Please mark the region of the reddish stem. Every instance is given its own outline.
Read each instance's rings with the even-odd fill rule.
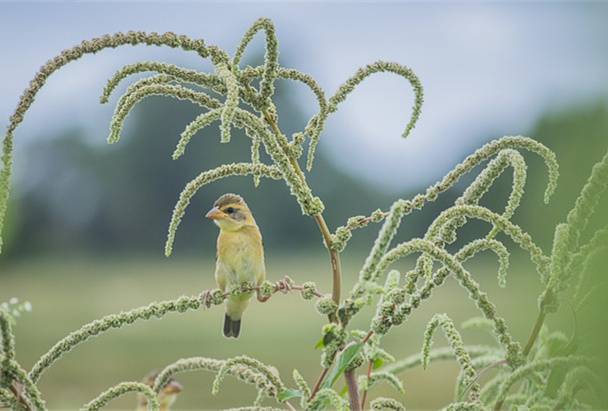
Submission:
[[[329,368],[324,368],[317,381],[315,387],[314,387],[310,396],[309,401],[311,401],[314,397],[318,391],[323,380],[327,374],[329,370]]]
[[[352,411],[360,411],[361,409],[359,401],[358,389],[357,384],[356,377],[354,368],[353,370],[348,370],[344,372],[344,376],[346,383],[348,394],[349,395],[350,409]]]
[[[373,366],[373,362],[369,360],[369,362],[366,375],[368,388],[369,388],[369,383],[372,370]],[[361,405],[361,409],[365,409],[365,404],[368,391],[368,389],[365,389],[362,395]]]

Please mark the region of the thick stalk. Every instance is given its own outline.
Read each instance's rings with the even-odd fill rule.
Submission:
[[[344,372],[344,376],[346,383],[350,406],[350,411],[361,411],[361,406],[359,400],[358,390],[355,372],[354,368],[353,370],[348,370]]]
[[[331,235],[323,217],[320,213],[314,216],[314,217],[318,225],[329,253],[332,269],[333,284],[332,291],[332,300],[338,305],[340,304],[341,284],[341,263],[339,253],[336,251],[331,249]],[[330,317],[331,321],[336,323],[338,322],[336,314],[332,314]]]
[[[321,213],[319,213],[313,216],[319,228],[326,247],[329,253],[332,271],[332,280],[333,284],[332,291],[332,300],[339,306],[341,291],[341,265],[339,253],[331,248],[331,234],[327,225]],[[281,133],[276,122],[267,110],[263,110],[262,113],[266,121],[270,126],[275,136],[279,138]],[[307,184],[305,177],[296,159],[290,157],[290,161],[296,172],[303,184]],[[308,401],[312,400],[319,389],[322,382],[329,369],[325,368],[320,375],[316,384]],[[354,381],[356,400],[356,407],[352,409],[352,396],[351,399],[351,410],[359,410],[358,395],[356,385],[356,381]],[[329,316],[329,320],[337,324],[339,321],[337,315],[334,313]],[[247,91],[252,92],[252,87],[248,84],[244,84]]]
[[[320,230],[326,247],[329,253],[332,271],[332,278],[333,282],[332,293],[332,300],[338,305],[340,304],[341,286],[341,265],[339,253],[331,248],[331,234],[325,221],[321,213],[320,213],[313,216]],[[281,133],[276,123],[268,112],[265,109],[262,113],[277,138],[281,135]],[[305,177],[296,159],[290,158],[291,163],[303,184],[306,184]],[[329,317],[331,322],[338,323],[338,319],[336,314],[331,314]],[[247,85],[249,89],[251,87]]]

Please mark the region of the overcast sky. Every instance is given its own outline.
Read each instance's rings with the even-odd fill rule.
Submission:
[[[4,129],[21,93],[42,63],[83,40],[118,31],[137,30],[164,32],[171,31],[201,39],[232,52],[243,32],[259,16],[269,17],[274,21],[281,51],[280,62],[313,75],[329,95],[360,67],[378,60],[394,61],[412,68],[421,79],[426,94],[421,119],[407,141],[400,138],[409,117],[412,100],[411,88],[405,80],[388,74],[374,76],[355,91],[328,122],[321,143],[341,167],[394,189],[402,189],[411,184],[432,183],[481,143],[503,135],[527,134],[539,114],[608,98],[608,3],[604,2],[384,2],[353,3],[349,2],[49,2],[1,1],[0,6],[0,126]],[[104,141],[113,107],[98,105],[99,93],[106,79],[122,65],[139,60],[158,59],[198,69],[207,69],[194,54],[157,48],[124,47],[84,58],[65,67],[50,78],[15,136],[17,149],[38,136],[79,125],[86,129],[91,140]],[[306,113],[314,113],[314,99],[304,91],[296,96]]]

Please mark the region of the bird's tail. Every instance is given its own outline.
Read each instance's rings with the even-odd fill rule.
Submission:
[[[241,319],[237,320],[232,320],[226,312],[223,327],[223,335],[227,338],[238,338],[240,332],[241,324]]]

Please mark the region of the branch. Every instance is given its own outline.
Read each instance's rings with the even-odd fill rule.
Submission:
[[[78,345],[93,337],[112,329],[117,329],[123,326],[131,324],[138,320],[147,320],[152,317],[161,318],[165,315],[172,312],[184,312],[188,310],[197,310],[202,306],[199,296],[193,296],[191,297],[183,296],[177,299],[154,303],[125,312],[118,314],[112,314],[87,324],[65,337],[56,344],[36,362],[29,374],[30,377],[35,384],[39,380],[43,372],[55,362]]]

